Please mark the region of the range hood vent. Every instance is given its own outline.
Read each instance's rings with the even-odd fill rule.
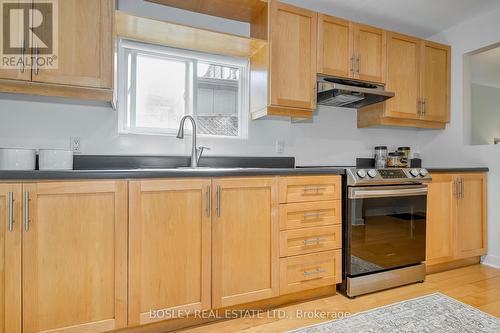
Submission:
[[[318,77],[318,89],[317,104],[339,107],[358,109],[373,104],[379,103],[395,96],[393,92],[386,91],[384,85],[354,80],[349,80],[332,77]]]

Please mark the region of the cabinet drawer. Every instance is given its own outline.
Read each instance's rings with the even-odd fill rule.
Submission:
[[[341,256],[342,250],[338,250],[304,255],[280,259],[280,294],[284,294],[336,284],[341,282],[342,278],[342,261]]]
[[[281,231],[280,236],[280,256],[284,257],[312,253],[322,251],[333,250],[341,248],[342,244],[342,225],[334,225],[332,226],[308,228],[284,231]]]
[[[341,224],[341,200],[334,200],[332,201],[324,201],[301,203],[281,204],[279,209],[280,229],[283,230],[287,230],[308,227],[322,226],[336,224]]]
[[[341,200],[341,176],[302,176],[300,177],[280,177],[280,203],[306,202],[313,201],[336,200]]]

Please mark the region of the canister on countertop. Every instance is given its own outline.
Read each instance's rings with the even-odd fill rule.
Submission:
[[[404,157],[404,153],[399,151],[394,151],[396,152],[391,152],[388,154],[387,163],[387,167],[390,168],[398,168],[402,167],[402,160]]]
[[[411,149],[410,147],[398,147],[398,152],[402,152],[404,155],[401,159],[400,163],[400,167],[405,168],[406,168],[410,167]]]
[[[375,168],[378,169],[383,169],[387,167],[387,155],[388,149],[387,151],[387,146],[376,146],[375,149],[375,157],[374,155],[375,161]]]

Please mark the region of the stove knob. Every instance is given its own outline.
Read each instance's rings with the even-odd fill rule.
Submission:
[[[420,169],[420,174],[422,177],[426,177],[428,175],[428,171],[425,169]]]
[[[360,178],[365,178],[367,174],[365,170],[359,170],[358,169],[357,174]]]
[[[377,171],[373,169],[372,169],[368,171],[368,176],[371,178],[373,178],[377,176]]]
[[[414,177],[418,177],[420,174],[419,170],[417,169],[412,169],[411,171],[410,169],[410,174]]]

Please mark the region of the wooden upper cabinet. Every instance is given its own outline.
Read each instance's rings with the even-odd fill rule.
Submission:
[[[422,118],[430,121],[449,122],[450,118],[450,86],[451,50],[450,46],[424,41],[422,44],[422,57],[421,86]]]
[[[282,107],[299,108],[312,110],[316,108],[316,58],[317,36],[317,13],[276,1],[272,1],[270,8],[270,99],[271,105]]]
[[[455,199],[456,191],[453,175],[447,174],[432,174],[432,181],[428,186],[427,208],[426,251],[426,259],[427,265],[437,264],[453,260],[455,253],[455,227],[454,222],[455,216],[456,203]]]
[[[115,0],[65,0],[58,2],[58,45],[58,69],[33,69],[32,81],[38,82],[87,87],[112,89],[113,81],[113,20]]]
[[[278,209],[278,177],[265,178],[225,178],[213,180],[212,201],[212,256],[213,260],[212,269],[212,307],[216,309],[237,304],[241,304],[278,296],[279,292],[279,232]]]
[[[354,24],[354,35],[355,73],[354,77],[361,80],[381,83],[385,82],[386,41],[386,32],[380,29],[360,24]]]
[[[16,48],[18,53],[11,56],[16,56],[20,54],[25,54],[29,57],[29,40],[25,40],[25,37],[23,36],[24,28],[22,25],[24,12],[21,7],[21,3],[26,3],[19,0],[15,1],[9,1],[9,3],[11,10],[9,14],[11,20],[15,20],[16,24],[10,24],[10,46]],[[0,68],[0,79],[6,79],[27,81],[31,80],[31,71],[29,62],[20,62],[16,68],[10,69]],[[11,54],[4,54],[8,58]]]
[[[28,211],[23,217],[24,223],[22,244],[23,270],[22,284],[23,292],[23,333],[49,332],[54,333],[70,333],[104,332],[127,327],[127,181],[84,181],[82,182],[52,182],[27,184],[23,185],[24,198],[30,197],[24,204]]]
[[[385,79],[386,31],[368,26],[351,22],[346,20],[326,15],[318,14],[318,46],[317,71],[319,74],[358,79],[372,82],[383,83]]]
[[[170,180],[130,181],[129,264],[129,326],[136,326],[155,321],[150,315],[150,310],[196,311],[210,309],[211,303],[211,218],[210,201],[211,179],[174,179]]]
[[[486,254],[487,241],[486,226],[486,211],[487,197],[486,174],[476,173],[478,174],[461,174],[454,177],[458,180],[458,189],[457,230],[457,257],[463,258],[482,255]]]
[[[318,41],[317,64],[317,72],[320,74],[351,78],[354,73],[354,56],[353,33],[352,22],[331,16],[320,14],[318,16]]]
[[[21,185],[0,184],[0,333],[21,333],[21,225]]]
[[[387,82],[386,89],[395,92],[396,96],[386,101],[385,115],[398,118],[409,119],[417,119],[420,117],[419,92],[421,45],[421,39],[390,32],[387,35]]]

